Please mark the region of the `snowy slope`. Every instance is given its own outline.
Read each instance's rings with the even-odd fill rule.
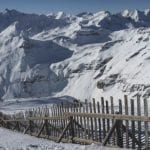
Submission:
[[[37,138],[29,136],[30,135],[24,135],[20,133],[16,133],[12,131],[6,129],[0,128],[0,149],[3,150],[38,150],[115,150],[113,149],[117,150],[117,149],[119,150],[119,148],[109,148],[105,147],[105,148],[99,145],[91,144],[93,145],[86,145],[70,144],[57,143],[47,140]]]
[[[102,95],[116,95],[127,93],[135,96],[138,91],[144,96],[149,96],[150,92],[150,73],[149,69],[150,53],[150,10],[148,9],[142,12],[137,10],[131,11],[126,10],[117,14],[112,14],[109,12],[103,11],[95,13],[81,13],[75,16],[68,15],[62,12],[55,13],[51,13],[47,15],[25,14],[14,10],[8,10],[8,9],[1,13],[0,14],[0,95],[1,99],[6,102],[11,99],[29,98],[28,99],[43,97],[60,97],[66,95],[76,98],[82,99],[94,97],[98,99]]]

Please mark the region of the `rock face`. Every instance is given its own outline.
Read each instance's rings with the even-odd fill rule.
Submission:
[[[55,96],[62,96],[66,95],[82,99],[94,97],[96,98],[101,95],[101,90],[107,94],[111,93],[111,95],[119,91],[135,95],[140,92],[144,96],[150,96],[150,73],[149,69],[150,63],[150,13],[149,9],[142,12],[137,10],[133,11],[126,10],[117,14],[113,14],[103,11],[95,13],[81,13],[76,16],[68,15],[62,12],[47,15],[26,14],[13,10],[8,10],[8,9],[1,13],[0,14],[0,98],[4,100],[16,98],[29,98]]]

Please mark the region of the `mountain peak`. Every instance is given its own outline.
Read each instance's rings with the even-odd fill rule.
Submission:
[[[126,9],[120,14],[124,17],[129,17],[129,13],[131,12],[127,9]]]
[[[60,11],[56,13],[56,19],[62,19],[66,17],[66,14],[62,11]]]
[[[0,33],[1,35],[8,36],[15,36],[20,34],[19,27],[19,22],[17,21],[13,23]]]
[[[146,16],[150,15],[150,7],[149,9],[145,9],[144,12]]]
[[[23,98],[33,96],[62,96],[64,94],[83,99],[92,97],[97,91],[96,85],[97,81],[104,81],[105,85],[105,91],[111,90],[111,87],[116,85],[119,86],[121,81],[121,90],[131,90],[134,88],[141,87],[149,81],[145,73],[149,68],[150,52],[149,54],[150,45],[149,43],[150,29],[145,27],[150,27],[149,18],[150,9],[143,11],[136,10],[132,11],[126,10],[121,13],[113,14],[107,11],[100,11],[96,13],[81,13],[73,17],[67,15],[63,12],[53,13],[48,16],[44,15],[28,14],[21,13],[15,10],[6,9],[4,13],[0,13],[0,77],[0,97],[9,98],[21,97]],[[123,87],[130,85],[130,84],[136,87],[126,89]],[[135,82],[131,79],[136,77]],[[126,73],[128,77],[126,79]]]
[[[92,16],[94,14],[90,12],[83,12],[78,14],[77,13],[77,17],[83,17]]]
[[[14,9],[10,9],[6,8],[2,13],[5,15],[13,15],[14,16],[15,15],[22,14],[22,13]]]

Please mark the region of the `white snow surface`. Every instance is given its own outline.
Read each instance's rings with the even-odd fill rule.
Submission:
[[[75,16],[66,14],[62,12],[54,13],[47,15],[26,14],[13,10],[6,9],[4,12],[0,13],[0,97],[4,104],[10,101],[30,99],[39,99],[42,97],[55,97],[68,96],[82,100],[94,98],[99,99],[100,96],[121,96],[124,94],[136,95],[136,93],[140,93],[144,96],[150,96],[150,37],[150,13],[149,9],[142,12],[137,10],[133,11],[126,10],[120,13],[115,14],[105,11],[94,13],[81,13]],[[97,88],[97,85],[104,85],[102,89]]]
[[[115,150],[113,149],[117,150],[117,149],[119,150],[119,148],[111,148],[103,147],[99,145],[94,144],[90,145],[86,145],[71,144],[57,143],[44,139],[42,139],[34,137],[28,135],[24,135],[20,133],[15,132],[2,128],[0,128],[0,150]]]

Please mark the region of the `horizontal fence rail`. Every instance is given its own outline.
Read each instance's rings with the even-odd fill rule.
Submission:
[[[134,99],[130,99],[125,95],[123,100],[119,99],[117,104],[114,105],[114,98],[110,96],[110,100],[105,100],[102,96],[101,99],[96,101],[95,99],[89,102],[86,100],[83,102],[77,100],[70,104],[56,104],[52,106],[44,106],[36,108],[31,109],[25,112],[20,112],[13,115],[7,115],[0,112],[0,126],[2,127],[32,135],[38,137],[46,138],[58,142],[68,142],[84,144],[99,143],[103,145],[137,149],[150,149],[150,117],[148,114],[148,103],[147,99],[142,99],[139,95]]]

